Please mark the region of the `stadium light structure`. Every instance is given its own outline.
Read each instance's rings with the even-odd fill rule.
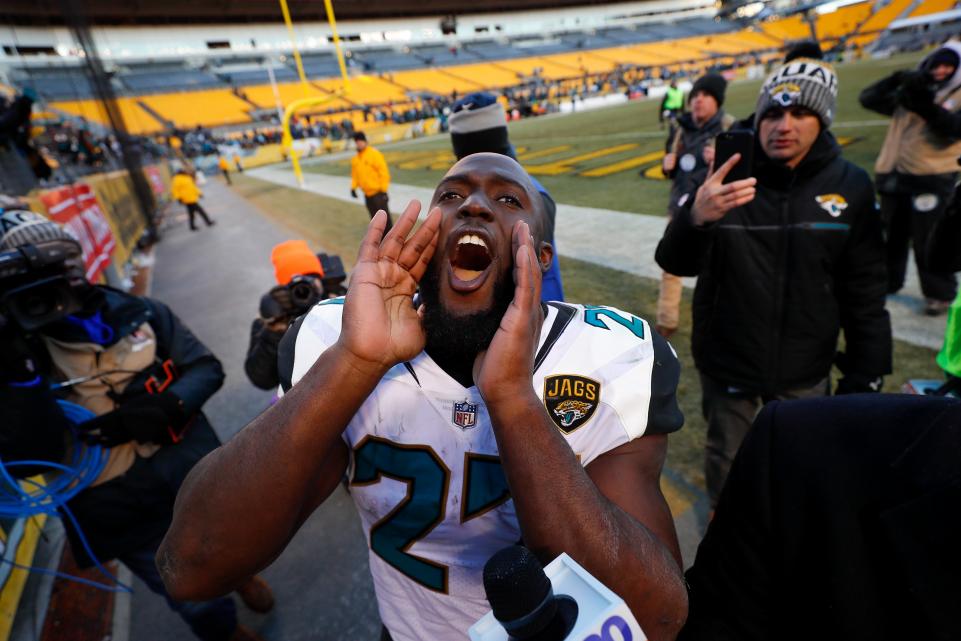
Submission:
[[[332,5],[332,0],[324,0],[325,8],[332,32],[336,54],[343,82],[341,90],[326,96],[309,96],[291,103],[285,107],[282,122],[282,146],[288,153],[299,187],[303,188],[305,184],[297,152],[293,145],[293,139],[290,129],[290,122],[293,115],[299,110],[314,106],[318,106],[348,95],[350,84]],[[286,0],[279,0],[283,11],[285,21],[291,38],[291,42],[301,81],[306,93],[309,89],[293,30],[293,26],[287,6]]]

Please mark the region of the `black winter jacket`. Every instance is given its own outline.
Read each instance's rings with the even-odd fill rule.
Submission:
[[[692,349],[696,364],[703,373],[736,387],[761,393],[774,393],[813,384],[827,376],[835,359],[839,329],[844,329],[846,345],[845,373],[873,377],[891,372],[891,327],[885,304],[886,277],[882,234],[872,183],[866,172],[840,157],[840,149],[831,133],[824,130],[795,171],[768,159],[758,144],[755,149],[756,197],[751,203],[731,211],[717,223],[702,227],[693,226],[690,204],[673,218],[657,248],[656,260],[663,269],[677,275],[699,276],[694,296]]]

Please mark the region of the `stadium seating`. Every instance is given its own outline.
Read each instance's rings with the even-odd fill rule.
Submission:
[[[765,22],[760,25],[764,32],[783,42],[802,40],[812,38],[812,34],[809,25],[801,15],[795,15],[790,17]]]
[[[420,95],[446,95],[506,87],[536,75],[548,81],[579,81],[584,74],[605,74],[624,64],[651,68],[653,75],[690,67],[689,63],[706,60],[724,65],[750,53],[763,59],[786,42],[811,38],[811,25],[800,15],[769,20],[747,28],[733,21],[698,18],[625,27],[469,41],[455,49],[440,44],[365,48],[362,44],[348,50],[347,65],[353,79],[347,96],[331,97],[341,89],[340,68],[332,51],[306,51],[301,58],[309,81],[305,88],[299,81],[293,57],[273,68],[281,105],[306,97],[331,98],[310,110],[325,118],[363,122],[363,107],[389,104],[395,109]],[[212,126],[250,122],[251,116],[274,110],[277,100],[261,55],[209,57],[202,68],[190,68],[183,62],[139,63],[121,65],[113,75],[120,108],[132,131],[139,133],[158,131],[171,122],[179,127]],[[913,15],[938,12],[954,6],[955,0],[865,0],[816,17],[815,28],[820,39],[830,41],[845,36],[862,46],[874,40],[891,22],[909,12]],[[103,122],[87,83],[79,69],[18,70],[17,84],[33,84],[61,112],[81,115],[95,122]],[[573,87],[568,83],[553,91],[565,93]]]
[[[476,91],[483,88],[481,84],[470,79],[462,77],[454,73],[449,73],[443,70],[413,70],[395,73],[392,77],[394,82],[405,87],[410,91],[449,95],[455,90],[462,94]]]
[[[173,93],[144,96],[138,100],[179,128],[192,128],[198,125],[209,126],[240,123],[249,121],[248,112],[252,107],[236,96],[229,89],[200,90],[188,93]]]
[[[833,12],[818,16],[815,27],[818,39],[835,39],[852,34],[871,16],[873,8],[871,2],[866,1],[842,7]]]
[[[163,130],[163,125],[138,105],[136,99],[130,98],[119,98],[116,103],[128,129],[132,134],[148,134]],[[99,102],[94,100],[80,100],[76,101],[62,101],[50,104],[52,108],[62,112],[83,118],[87,121],[105,126],[109,125],[109,121]]]
[[[957,3],[956,0],[924,0],[912,10],[908,17],[914,17],[942,12],[955,8]]]
[[[854,40],[859,44],[865,44],[874,39],[877,33],[885,29],[894,20],[899,18],[912,4],[913,0],[892,0],[880,7],[875,3],[876,11],[862,24],[859,30],[859,34]]]
[[[351,77],[348,93],[344,96],[346,100],[357,105],[371,105],[389,102],[397,103],[407,101],[405,90],[399,86],[377,77],[368,75]],[[343,82],[340,78],[315,81],[311,83],[329,92],[336,92],[342,89]]]

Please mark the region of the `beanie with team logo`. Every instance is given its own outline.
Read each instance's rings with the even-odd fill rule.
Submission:
[[[755,127],[759,124],[766,112],[772,109],[785,109],[796,106],[806,108],[817,114],[824,128],[828,128],[832,123],[835,112],[838,87],[837,75],[830,64],[822,60],[801,57],[794,59],[780,66],[767,78],[762,86],[755,110]]]

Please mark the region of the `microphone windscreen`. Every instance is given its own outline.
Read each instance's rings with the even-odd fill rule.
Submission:
[[[532,613],[542,604],[551,592],[552,586],[544,571],[542,564],[532,552],[523,546],[515,545],[503,549],[494,554],[485,565],[483,573],[483,581],[486,594],[496,619],[501,622],[515,621]]]

